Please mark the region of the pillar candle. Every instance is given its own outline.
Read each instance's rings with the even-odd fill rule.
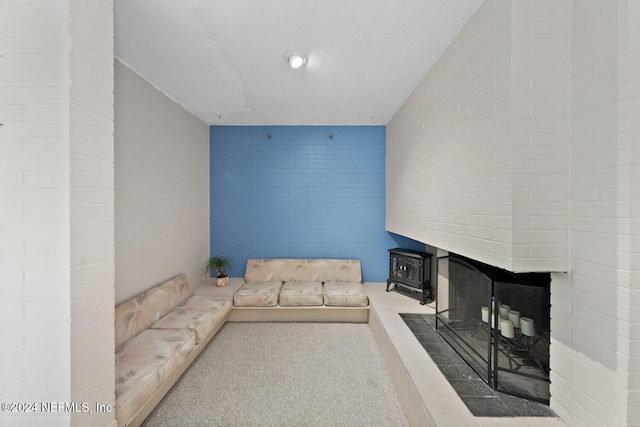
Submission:
[[[521,317],[520,320],[520,325],[522,334],[530,337],[534,337],[536,335],[535,328],[535,324],[533,319],[525,317]]]
[[[494,328],[495,328],[495,318],[492,312],[491,319],[491,327]],[[503,320],[499,318],[498,319],[498,330],[500,330],[501,326],[500,320]]]
[[[510,310],[510,306],[501,304],[499,310],[500,317],[503,319],[508,319],[508,311]]]
[[[508,315],[509,321],[510,319],[512,323],[515,328],[520,328],[520,312],[515,310],[509,310]]]
[[[505,319],[500,319],[500,328],[502,336],[506,337],[507,338],[514,338],[515,336],[514,327],[513,323],[509,320]]]
[[[489,321],[489,312],[488,307],[483,306],[482,308],[481,306],[482,320],[483,322],[488,323]]]

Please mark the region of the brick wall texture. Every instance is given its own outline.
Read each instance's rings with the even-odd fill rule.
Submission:
[[[7,0],[0,4],[0,112],[0,250],[0,394],[4,402],[86,402],[113,405],[113,315],[114,293],[113,188],[113,3],[105,0],[40,2]],[[111,425],[114,421],[113,413],[65,413],[11,414],[1,419],[0,425]]]
[[[566,271],[568,252],[569,100],[569,3],[565,1],[551,7],[548,2],[511,2],[489,1],[484,4],[434,65],[387,126],[387,229],[447,250],[514,271]]]
[[[191,285],[197,285],[204,277],[204,265],[209,255],[209,126],[187,111],[116,59],[115,74],[115,109],[116,117],[115,140],[116,175],[115,189],[116,291],[116,302],[123,301],[180,273],[185,273]]]
[[[516,271],[552,271],[551,407],[570,425],[624,426],[640,424],[638,323],[639,215],[640,109],[640,13],[638,1],[591,2],[573,1],[486,1],[391,120],[387,128],[387,229],[431,245]]]

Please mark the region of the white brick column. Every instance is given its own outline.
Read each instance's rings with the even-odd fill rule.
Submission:
[[[37,2],[5,0],[0,6],[0,115],[0,216],[0,400],[4,402],[57,402],[113,405],[113,294],[113,6],[111,0]],[[114,423],[114,413],[88,413],[63,411],[55,413],[4,414],[7,425],[109,425]]]
[[[639,382],[640,370],[640,334],[637,326],[640,321],[640,302],[638,298],[640,262],[638,218],[640,214],[639,168],[640,164],[640,3],[634,0],[618,0],[610,2],[572,1],[572,163],[571,186],[572,192],[571,215],[571,266],[569,274],[552,283],[552,372],[551,381],[552,407],[572,425],[630,426],[640,424]]]
[[[71,0],[69,4],[70,16],[70,41],[69,68],[71,80],[70,91],[70,199],[71,207],[70,226],[71,274],[70,279],[71,313],[71,397],[74,402],[88,402],[95,412],[72,414],[72,425],[109,425],[114,419],[114,412],[96,412],[94,405],[114,406],[114,333],[113,329],[115,288],[114,197],[114,23],[113,0]]]

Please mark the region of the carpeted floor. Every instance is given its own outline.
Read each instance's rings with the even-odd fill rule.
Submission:
[[[367,324],[228,322],[145,422],[146,426],[381,426],[389,427],[409,425],[370,329]]]

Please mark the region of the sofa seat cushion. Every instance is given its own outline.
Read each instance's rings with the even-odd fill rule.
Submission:
[[[196,334],[196,344],[199,344],[217,324],[221,322],[231,310],[232,306],[230,297],[226,296],[215,296],[196,295],[181,303],[170,312],[157,322],[150,327],[156,329],[186,328],[194,330]]]
[[[279,294],[282,286],[282,282],[276,281],[247,281],[235,292],[233,298],[235,306],[240,307],[246,306],[261,307],[275,306],[278,304]]]
[[[363,284],[358,282],[326,282],[324,285],[324,305],[329,306],[339,306],[364,307],[368,305],[368,298],[365,292]]]
[[[322,282],[296,282],[293,281],[284,283],[280,292],[279,301],[280,306],[322,306],[324,301],[323,287]]]
[[[182,364],[195,347],[195,333],[188,329],[147,329],[123,344],[115,352],[115,396],[116,418],[129,420],[177,367]]]

